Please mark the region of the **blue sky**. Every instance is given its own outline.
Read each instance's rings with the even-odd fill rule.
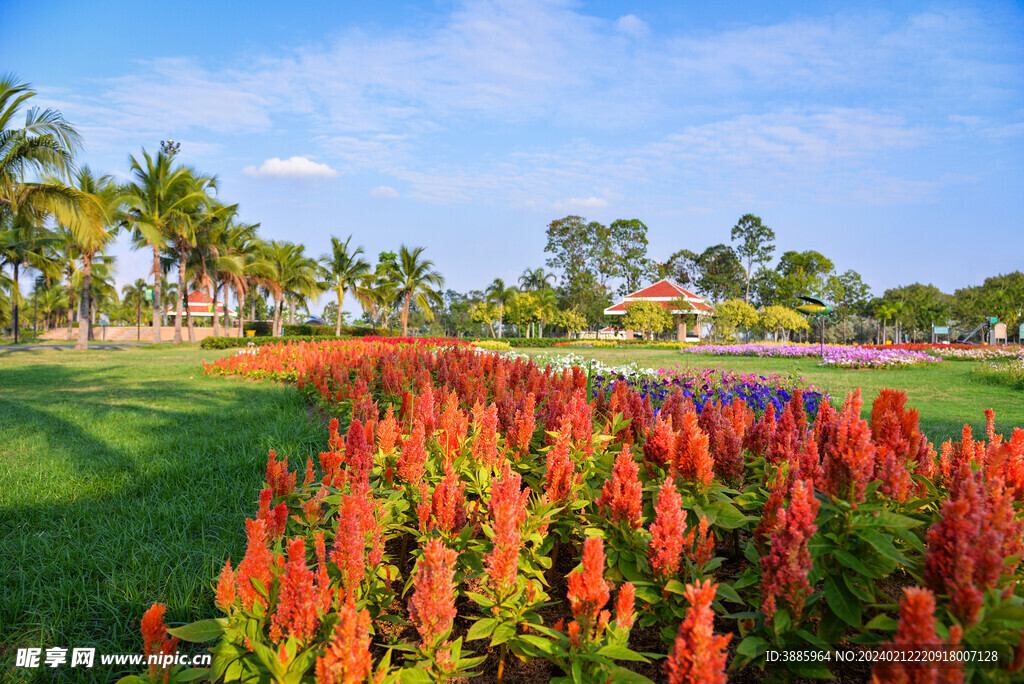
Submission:
[[[843,269],[857,269],[876,292],[913,281],[931,282],[948,291],[1024,266],[1024,10],[1012,3],[814,3],[546,2],[317,2],[133,3],[5,0],[0,6],[0,71],[13,71],[38,89],[37,103],[59,108],[86,136],[83,161],[104,172],[127,175],[130,156],[169,137],[182,142],[181,160],[219,177],[221,198],[239,203],[243,220],[261,223],[264,237],[302,242],[312,256],[326,252],[330,235],[353,236],[371,256],[400,244],[423,245],[454,290],[481,288],[497,276],[514,282],[524,268],[543,265],[544,227],[571,212],[602,222],[638,217],[648,225],[652,258],[728,241],[730,228],[745,212],[759,215],[776,231],[778,251],[817,249]],[[147,271],[147,256],[118,246],[118,281],[130,282]]]

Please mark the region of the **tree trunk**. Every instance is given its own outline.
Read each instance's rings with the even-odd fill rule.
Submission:
[[[18,315],[19,311],[18,302],[20,294],[19,281],[19,264],[16,260],[13,265],[13,286],[11,291],[12,315],[12,320],[14,339],[14,343],[17,344],[19,337],[19,320]]]
[[[186,297],[184,301],[186,316],[189,338],[190,343],[195,341],[194,330],[194,320],[187,297]]]
[[[255,292],[250,291],[250,321],[255,323],[256,319],[256,296]]]
[[[336,325],[335,336],[340,336],[342,323],[342,308],[344,296],[344,290],[339,287],[337,290],[338,306],[336,321]]]
[[[281,336],[279,329],[279,321],[281,317],[281,313],[283,304],[284,301],[275,296],[275,307],[272,325],[272,335],[276,337]]]
[[[243,296],[240,290],[236,288],[236,298],[238,302],[237,318],[238,334],[239,338],[244,337],[244,328],[242,312],[243,300]]]
[[[156,344],[161,343],[161,324],[162,320],[161,311],[161,274],[162,276],[158,247],[154,244],[153,249],[154,254],[153,258],[154,292],[153,305],[152,338],[152,342]]]
[[[179,344],[183,342],[182,334],[183,296],[185,289],[185,254],[179,254],[178,275],[178,287],[176,299],[175,332],[173,340],[175,344]]]
[[[66,340],[70,341],[72,338],[74,317],[73,312],[75,307],[74,294],[70,276],[69,274],[68,287],[68,302],[67,321]]]
[[[80,298],[78,339],[75,348],[77,350],[87,350],[91,331],[91,324],[90,297],[92,254],[82,253],[83,267],[82,289]]]
[[[219,290],[219,284],[214,283],[212,290],[212,308],[211,312],[213,315],[213,334],[216,338],[220,336],[220,332],[219,317],[217,309],[217,305]]]
[[[411,302],[411,295],[408,296],[403,299],[403,306],[401,314],[402,336],[407,338],[408,334],[408,319]]]

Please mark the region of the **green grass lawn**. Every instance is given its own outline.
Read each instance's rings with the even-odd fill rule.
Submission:
[[[226,352],[164,345],[91,351],[45,350],[0,351],[0,590],[0,681],[83,679],[108,682],[122,673],[101,669],[12,670],[16,647],[96,647],[98,653],[140,653],[139,619],[153,601],[166,602],[170,624],[215,616],[212,587],[226,557],[237,563],[244,553],[244,518],[253,516],[269,447],[300,465],[326,445],[326,430],[311,418],[298,390],[276,383],[203,376],[200,360],[212,361]],[[817,368],[813,359],[796,360],[698,356],[656,351],[583,349],[580,354],[614,364],[636,360],[647,366],[720,366],[746,372],[797,373],[837,397],[860,385],[868,402],[880,387],[904,388],[921,414],[925,432],[936,442],[959,433],[964,420],[983,431],[983,408],[995,407],[1001,431],[1024,425],[1024,397],[1019,390],[970,381],[971,362],[944,362],[933,367],[892,371],[856,371]]]
[[[984,409],[995,409],[997,431],[1009,436],[1014,427],[1024,427],[1024,392],[1011,387],[982,382],[971,378],[971,372],[982,362],[964,361],[945,361],[927,366],[887,370],[868,369],[856,370],[817,366],[814,358],[765,358],[709,355],[663,351],[608,348],[602,349],[577,348],[570,351],[586,358],[593,358],[612,366],[635,361],[646,367],[667,368],[719,367],[745,373],[763,373],[796,374],[827,392],[840,403],[850,391],[860,386],[865,403],[863,414],[868,417],[871,403],[880,389],[889,387],[907,391],[908,403],[920,412],[922,430],[936,445],[950,438],[959,439],[964,423],[971,424],[975,435],[984,438],[985,424]],[[558,350],[542,349],[519,349],[515,351],[536,355],[540,353],[570,353],[563,348]]]
[[[304,401],[295,389],[270,382],[249,382],[205,376],[199,360],[219,358],[220,352],[163,346],[78,353],[68,350],[0,351],[0,585],[0,681],[52,681],[70,677],[110,682],[119,673],[97,667],[90,671],[65,666],[54,670],[12,670],[16,647],[97,647],[97,653],[141,652],[138,620],[154,600],[167,603],[169,623],[216,616],[211,587],[228,555],[237,563],[244,553],[244,518],[253,516],[269,447],[301,464],[326,441],[326,432],[309,418]]]

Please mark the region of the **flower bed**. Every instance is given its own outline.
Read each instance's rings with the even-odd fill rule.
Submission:
[[[1024,389],[1024,356],[1019,356],[1010,360],[1000,360],[988,363],[976,370],[975,374],[985,380],[999,384],[1007,385],[1020,389]]]
[[[1002,671],[1024,655],[1024,574],[1021,570],[1024,488],[1024,430],[996,436],[990,411],[985,441],[976,441],[966,427],[961,441],[932,449],[903,393],[886,389],[874,400],[869,421],[862,420],[859,392],[849,396],[840,411],[824,401],[812,421],[798,387],[779,413],[771,402],[759,417],[742,398],[705,402],[700,412],[682,388],[706,376],[660,376],[679,383],[654,412],[651,397],[625,381],[591,395],[588,374],[580,368],[544,369],[533,361],[464,349],[344,341],[262,348],[206,366],[207,372],[255,377],[286,373],[334,419],[320,457],[290,464],[271,450],[255,516],[246,522],[247,553],[225,563],[215,594],[220,617],[168,630],[158,603],[142,621],[145,653],[175,652],[178,640],[213,644],[211,671],[152,666],[148,675],[158,680],[299,681],[435,681],[481,674],[490,682],[507,677],[584,681],[726,681],[724,669],[767,668],[776,680],[853,672],[847,658],[873,648],[902,649],[915,659],[919,648],[993,652]],[[940,673],[933,664],[882,663],[855,671],[863,680],[914,681]],[[816,653],[816,657],[769,664],[768,650]],[[956,680],[967,669],[957,656],[942,664],[942,674]],[[709,372],[707,382],[733,388],[744,379]]]
[[[768,357],[821,357],[818,365],[851,368],[893,368],[934,363],[942,360],[925,352],[902,349],[874,348],[843,345],[829,345],[757,343],[753,344],[700,345],[683,349],[682,353]]]

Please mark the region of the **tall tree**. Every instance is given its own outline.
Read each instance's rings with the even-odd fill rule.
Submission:
[[[152,158],[143,148],[141,161],[131,156],[132,183],[125,189],[126,223],[132,227],[135,248],[148,247],[153,251],[153,264],[151,272],[154,280],[154,292],[153,343],[161,343],[160,316],[163,267],[160,256],[173,232],[172,225],[187,219],[187,214],[206,197],[202,188],[196,188],[193,175],[188,168],[173,165],[173,156],[162,151]],[[175,337],[180,341],[180,328]]]
[[[81,139],[77,131],[55,110],[30,107],[25,111],[24,125],[19,128],[15,120],[20,116],[22,109],[36,94],[27,83],[19,83],[15,75],[0,75],[0,225],[5,225],[7,230],[28,226],[42,228],[45,217],[51,213],[65,219],[76,205],[77,194],[64,184],[38,181],[36,177],[48,174],[58,174],[64,177],[74,170],[73,155],[80,148]],[[19,340],[19,318],[20,290],[18,281],[20,268],[35,250],[26,250],[29,246],[22,234],[17,240],[8,238],[8,244],[18,242],[20,247],[7,253],[6,259],[12,267],[10,306],[15,341]]]
[[[834,270],[833,262],[818,252],[810,250],[805,252],[787,251],[781,257],[776,270],[782,276],[780,298],[784,304],[790,304],[797,296],[805,294],[818,295],[822,294],[826,281],[827,275]]]
[[[743,276],[743,268],[735,252],[729,245],[719,244],[707,248],[697,259],[697,263],[700,273],[696,283],[701,292],[709,297],[716,303],[732,296],[738,295],[740,282]]]
[[[506,286],[503,280],[499,278],[495,278],[485,291],[488,298],[497,308],[498,314],[498,339],[503,337],[504,310],[516,292],[516,288]]]
[[[370,264],[359,255],[365,254],[362,245],[351,249],[350,244],[352,238],[351,234],[344,242],[331,235],[331,251],[321,257],[320,262],[322,267],[323,287],[334,290],[337,297],[337,313],[335,335],[341,335],[342,315],[344,298],[347,292],[359,289],[364,278],[370,272]]]
[[[434,268],[433,261],[421,258],[426,247],[417,247],[410,249],[403,244],[394,263],[392,276],[395,284],[395,291],[402,306],[401,312],[402,336],[408,336],[408,320],[410,308],[414,302],[427,321],[433,320],[431,305],[441,305],[442,299],[439,290],[444,284],[444,278]]]
[[[95,175],[87,165],[74,172],[74,185],[78,195],[74,212],[69,216],[67,236],[73,242],[72,246],[80,256],[82,263],[82,286],[80,294],[78,339],[74,349],[86,351],[90,337],[90,323],[92,319],[90,300],[92,272],[94,257],[115,239],[120,225],[120,211],[123,201],[123,192],[110,175]]]
[[[650,262],[647,256],[647,226],[638,219],[618,219],[610,224],[607,230],[599,233],[599,249],[608,256],[611,266],[610,271],[613,276],[624,279],[619,289],[620,294],[624,295],[639,290],[646,275],[650,270]]]
[[[775,248],[774,244],[775,234],[768,226],[763,225],[761,218],[751,214],[744,214],[731,230],[731,238],[733,242],[739,241],[736,252],[740,259],[746,262],[746,287],[745,302],[749,304],[750,300],[750,282],[756,265],[765,264],[770,261]]]
[[[826,281],[825,294],[832,302],[843,323],[843,343],[847,343],[847,321],[850,313],[863,307],[870,297],[870,291],[868,287],[862,280],[860,274],[853,270],[848,270],[842,274],[829,276]]]

